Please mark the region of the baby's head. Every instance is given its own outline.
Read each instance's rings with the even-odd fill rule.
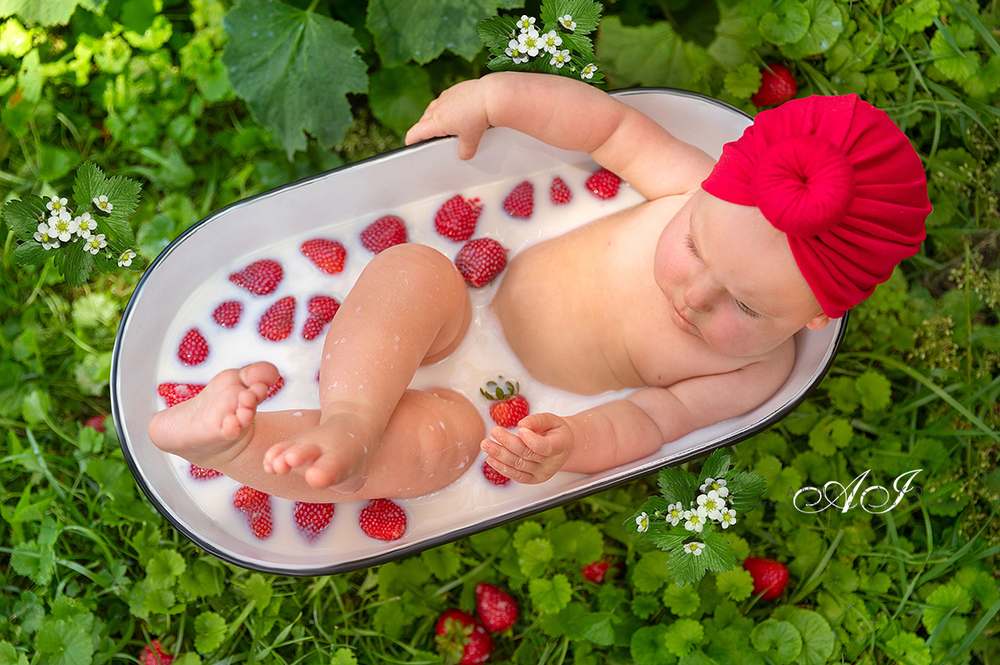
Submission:
[[[732,204],[756,207],[772,226],[785,234],[795,262],[827,318],[837,318],[869,296],[877,285],[887,280],[900,261],[917,253],[925,235],[925,220],[930,211],[924,167],[907,138],[885,113],[852,95],[842,96],[816,96],[790,101],[772,110],[761,112],[739,140],[727,144],[717,165],[702,185],[704,192]]]

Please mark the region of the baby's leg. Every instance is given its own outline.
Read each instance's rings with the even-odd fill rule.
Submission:
[[[447,257],[423,244],[403,244],[389,248],[373,258],[343,302],[326,335],[320,372],[320,416],[316,427],[300,431],[271,447],[263,458],[266,471],[285,475],[294,469],[303,474],[307,484],[317,488],[335,487],[338,491],[355,492],[369,480],[369,471],[382,475],[381,465],[373,466],[374,461],[403,443],[392,437],[383,437],[418,366],[445,358],[462,340],[472,316],[465,280]],[[404,476],[393,480],[405,485],[423,481],[426,468],[422,465],[399,469]],[[458,408],[464,411],[472,408],[467,402]]]

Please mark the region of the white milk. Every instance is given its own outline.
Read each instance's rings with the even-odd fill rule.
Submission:
[[[451,194],[418,201],[404,208],[379,210],[361,218],[325,226],[320,214],[314,231],[245,257],[231,265],[220,266],[214,277],[195,289],[170,324],[159,357],[156,383],[205,384],[220,371],[263,359],[276,364],[285,381],[284,389],[261,405],[261,411],[319,408],[317,375],[325,334],[307,342],[301,336],[309,299],[316,294],[332,295],[341,302],[372,255],[360,242],[359,232],[382,215],[393,214],[404,219],[410,241],[432,246],[453,260],[463,244],[439,236],[434,228],[434,214]],[[508,259],[529,246],[643,201],[643,197],[623,182],[617,196],[604,202],[585,189],[584,182],[598,168],[590,162],[458,192],[468,199],[478,197],[483,206],[473,238],[492,237],[509,250]],[[586,397],[551,388],[533,379],[503,341],[498,323],[487,309],[502,275],[491,284],[470,291],[474,320],[464,341],[446,361],[419,369],[410,387],[448,386],[467,396],[479,409],[489,429],[488,401],[479,394],[480,388],[499,375],[516,380],[532,412],[577,413],[631,391]],[[358,513],[367,502],[338,503],[331,525],[313,542],[304,538],[294,525],[292,501],[272,498],[273,534],[263,542],[253,535],[242,513],[233,508],[232,497],[239,484],[225,477],[199,481],[190,478],[186,460],[169,456],[181,484],[204,511],[228,531],[256,547],[280,553],[312,548],[338,558],[372,542],[358,527]],[[456,513],[485,505],[513,504],[552,493],[545,485],[522,485],[512,482],[499,487],[487,482],[480,471],[486,453],[481,453],[469,470],[451,485],[424,497],[394,500],[408,513],[407,539],[419,537],[421,530],[434,530]],[[258,297],[230,282],[227,276],[264,257],[280,262],[285,273],[275,292]],[[257,332],[258,321],[267,308],[284,296],[296,297],[295,327],[291,335],[280,343],[263,340]],[[330,238],[346,246],[347,256],[343,273],[327,276],[298,251],[302,242],[314,237]],[[526,221],[506,215],[501,203],[515,185],[526,179],[534,184],[534,214]],[[197,327],[211,349],[206,361],[192,368],[181,364],[176,351],[186,331]],[[234,328],[223,328],[211,318],[216,307],[226,300],[238,300],[244,305],[240,320]],[[548,198],[553,177],[560,176],[572,191],[571,203],[556,206]]]

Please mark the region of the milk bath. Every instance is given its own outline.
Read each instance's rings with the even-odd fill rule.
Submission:
[[[356,219],[333,222],[338,210],[317,210],[315,229],[222,266],[191,293],[170,323],[159,352],[155,384],[150,387],[159,409],[166,405],[154,390],[161,383],[204,384],[222,370],[265,359],[278,367],[285,386],[260,406],[259,411],[319,408],[318,374],[326,329],[312,341],[301,338],[310,297],[327,294],[341,303],[372,254],[360,243],[360,231],[383,215],[392,214],[405,220],[409,241],[429,245],[453,260],[464,244],[442,237],[434,229],[434,216],[440,206],[454,194],[479,199],[483,207],[472,238],[492,237],[508,250],[508,261],[525,248],[641,202],[645,199],[623,182],[615,197],[602,201],[586,189],[585,181],[598,167],[589,161],[429,198],[401,207],[374,211]],[[423,533],[439,532],[458,513],[465,515],[487,507],[517,506],[534,498],[550,496],[571,474],[561,472],[544,484],[493,486],[480,471],[486,455],[481,452],[466,473],[447,487],[423,497],[393,500],[407,512],[407,530],[401,540],[386,544],[367,537],[358,526],[358,516],[366,501],[338,503],[329,526],[313,541],[300,534],[292,516],[294,501],[271,497],[273,532],[263,541],[252,534],[244,515],[233,507],[232,498],[239,484],[224,476],[198,481],[189,474],[189,463],[177,456],[166,455],[181,485],[206,515],[240,540],[257,549],[277,553],[301,553],[304,548],[335,563],[421,539]],[[478,408],[488,431],[493,424],[488,412],[489,402],[478,392],[487,382],[500,376],[517,381],[532,411],[569,415],[625,395],[631,391],[584,397],[552,388],[533,380],[504,342],[501,329],[488,308],[503,273],[487,287],[469,289],[474,318],[465,338],[453,354],[437,364],[419,369],[409,387],[447,386],[462,393]],[[285,272],[275,292],[258,297],[229,281],[229,275],[262,258],[278,261]],[[259,319],[271,305],[287,295],[296,298],[295,324],[291,334],[279,343],[263,339],[256,330]],[[347,252],[344,271],[333,276],[322,272],[299,251],[301,243],[314,237],[339,241]],[[530,219],[515,219],[503,212],[503,200],[518,183],[527,180],[534,185],[534,211]],[[185,366],[176,355],[182,337],[196,327],[210,346],[207,360],[195,366]],[[237,325],[224,329],[211,316],[220,303],[233,300],[241,302],[243,309]],[[573,192],[570,203],[555,206],[549,199],[550,184],[559,176]]]

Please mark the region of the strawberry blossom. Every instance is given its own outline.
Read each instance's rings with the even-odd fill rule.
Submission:
[[[581,71],[581,79],[592,79],[597,70],[597,66],[593,63],[588,63]]]
[[[80,237],[84,237],[97,228],[97,222],[91,216],[89,212],[87,212],[75,218],[74,222],[77,226],[77,233]]]
[[[550,65],[554,65],[558,68],[562,67],[570,61],[570,50],[562,50],[554,52],[550,61]]]
[[[87,233],[89,234],[84,237],[84,249],[95,255],[108,244],[105,239],[105,234],[99,234],[95,235]]]
[[[700,556],[702,552],[706,547],[704,543],[694,542],[684,544],[684,550],[689,553],[693,554],[695,556]]]
[[[51,197],[50,201],[46,205],[47,209],[53,212],[54,216],[63,210],[68,202],[66,198],[61,198],[56,195]]]
[[[54,249],[60,246],[59,240],[51,235],[49,225],[43,222],[39,224],[36,231],[33,235],[34,239],[41,244],[44,250]]]
[[[566,14],[560,17],[556,20],[563,28],[571,32],[575,30],[577,26],[576,22],[572,18],[571,14]]]
[[[118,259],[117,264],[120,267],[129,267],[136,256],[136,254],[132,249],[127,249],[122,253]]]
[[[106,195],[101,195],[94,198],[93,201],[94,205],[100,210],[104,212],[109,213],[113,210],[113,205],[108,199]]]
[[[62,242],[68,242],[77,231],[78,225],[67,210],[61,210],[59,215],[53,215],[49,220],[49,235],[57,238]]]
[[[642,533],[647,531],[649,527],[649,518],[646,512],[642,512],[636,519],[637,528],[638,532]]]
[[[562,43],[562,39],[553,29],[541,36],[543,47],[545,51],[554,54],[557,52],[558,48]]]

